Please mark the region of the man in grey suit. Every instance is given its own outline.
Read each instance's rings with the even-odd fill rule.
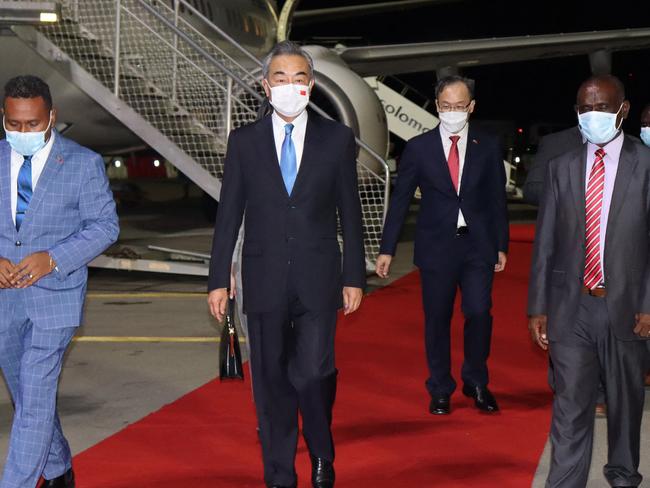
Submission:
[[[613,487],[637,487],[643,478],[638,471],[641,420],[644,400],[643,380],[647,357],[645,341],[650,335],[650,263],[648,250],[650,246],[650,151],[619,130],[630,109],[621,82],[611,75],[590,77],[579,88],[576,107],[580,128],[587,141],[584,145],[550,161],[538,217],[528,299],[529,327],[533,341],[543,349],[548,349],[555,369],[555,389],[551,432],[552,460],[546,487],[585,487],[590,466],[594,423],[594,410],[599,380],[604,382],[606,389],[609,455],[603,474]]]
[[[63,137],[54,130],[56,116],[48,85],[34,76],[20,76],[9,81],[5,88],[3,119],[6,137],[0,144],[0,365],[15,407],[7,458],[0,483],[0,488],[34,488],[42,475],[45,479],[44,488],[75,488],[70,449],[62,431],[56,408],[57,385],[64,354],[81,320],[87,280],[87,264],[117,239],[119,230],[115,206],[105,173],[103,160],[99,155]]]

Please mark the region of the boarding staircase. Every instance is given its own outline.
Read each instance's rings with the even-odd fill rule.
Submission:
[[[61,0],[62,14],[59,23],[35,27],[20,25],[11,27],[15,34],[34,49],[65,77],[107,110],[210,195],[218,201],[227,139],[230,130],[255,120],[264,96],[259,83],[261,62],[205,17],[187,0]],[[387,203],[389,179],[386,163],[358,140],[365,153],[379,160],[379,167],[387,169],[379,174],[358,160],[359,190],[363,213],[366,261],[370,269],[378,250]]]

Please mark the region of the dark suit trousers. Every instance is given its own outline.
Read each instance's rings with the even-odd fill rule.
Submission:
[[[643,341],[620,341],[612,333],[605,299],[583,295],[574,331],[570,338],[561,342],[551,342],[549,349],[554,368],[555,389],[551,435],[552,454],[550,471],[546,484],[547,488],[581,488],[586,486],[591,461],[595,408],[599,382],[603,380],[606,396],[608,432],[608,462],[604,469],[605,476],[612,486],[638,486],[643,478],[638,471],[640,443],[640,429],[644,403],[644,374],[647,361],[647,350]]]
[[[296,293],[289,288],[286,305],[277,310],[266,313],[247,313],[251,350],[251,363],[253,384],[264,464],[265,481],[269,485],[290,486],[297,482],[294,465],[298,436],[298,412],[302,417],[303,433],[311,455],[334,461],[334,447],[331,431],[332,409],[336,392],[336,375],[334,351],[336,308],[323,311],[308,310],[300,301]]]
[[[491,297],[494,269],[481,258],[469,236],[456,237],[457,244],[450,255],[441,257],[440,267],[434,270],[421,268],[422,296],[425,315],[425,345],[430,377],[425,382],[430,395],[452,394],[456,387],[456,383],[451,374],[450,341],[450,326],[457,290],[460,286],[462,301],[462,310],[465,318],[464,333],[464,360],[461,373],[464,383],[470,386],[486,386],[488,382],[487,360],[489,356],[492,330]]]

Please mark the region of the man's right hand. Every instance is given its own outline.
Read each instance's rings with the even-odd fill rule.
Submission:
[[[547,315],[533,315],[529,317],[528,326],[533,342],[538,345],[541,349],[546,350],[548,349],[547,326]]]
[[[219,288],[209,292],[208,297],[208,303],[211,315],[221,322],[224,318],[228,301],[228,295],[227,288]]]
[[[380,254],[377,259],[376,264],[376,274],[381,278],[387,278],[389,274],[391,262],[392,262],[392,256],[387,254]]]
[[[0,289],[12,288],[11,281],[13,279],[14,265],[8,260],[4,258],[0,258]]]

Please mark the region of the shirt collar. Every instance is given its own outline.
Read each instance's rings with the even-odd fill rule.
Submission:
[[[305,110],[290,123],[294,125],[294,130],[303,130],[306,126],[307,122],[308,114],[307,110]],[[288,123],[284,120],[274,111],[272,114],[272,119],[273,125],[276,129],[284,131],[284,128]]]

